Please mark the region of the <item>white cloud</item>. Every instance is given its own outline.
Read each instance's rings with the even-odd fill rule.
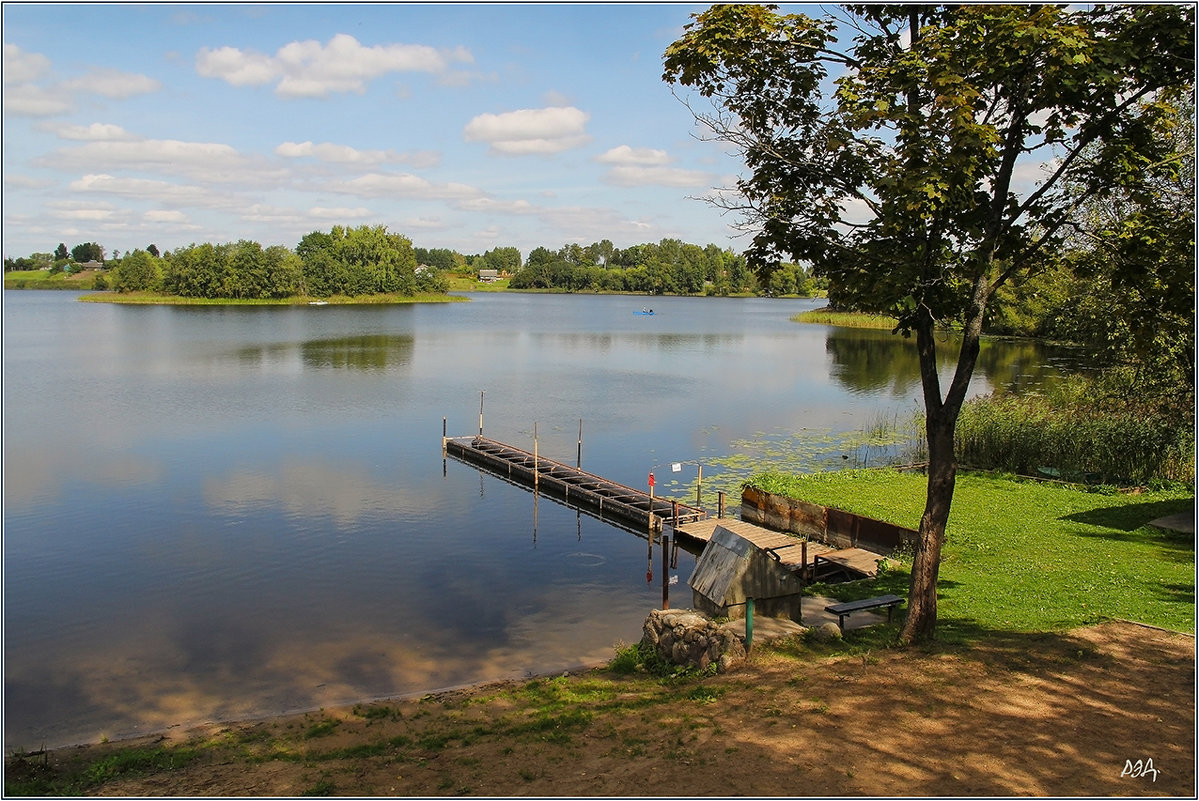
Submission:
[[[47,57],[39,53],[24,52],[18,45],[5,43],[3,47],[3,84],[12,85],[27,83],[37,80],[49,72],[51,63]]]
[[[594,159],[602,163],[625,165],[655,166],[668,164],[671,160],[666,151],[648,148],[633,148],[627,145],[621,145],[607,151]]]
[[[474,62],[471,53],[461,46],[448,51],[418,44],[398,44],[365,46],[349,34],[336,34],[325,45],[315,40],[295,41],[281,47],[273,56],[231,47],[202,48],[196,56],[196,71],[202,76],[222,79],[235,86],[262,85],[277,81],[274,92],[283,97],[325,97],[332,93],[364,93],[368,81],[393,72],[418,72],[445,73],[452,62]]]
[[[333,208],[317,207],[313,207],[308,210],[308,215],[315,218],[336,220],[355,219],[361,219],[373,216],[371,210],[361,207],[352,208],[338,207]]]
[[[70,99],[62,93],[29,84],[24,84],[5,88],[3,95],[3,108],[5,114],[33,117],[50,116],[66,113],[71,107]]]
[[[702,171],[660,166],[642,166],[629,164],[613,166],[604,177],[604,181],[619,186],[632,187],[639,186],[698,187],[710,185],[712,175]]]
[[[59,115],[70,111],[74,104],[74,94],[100,95],[112,99],[120,99],[161,89],[159,82],[146,76],[113,69],[94,69],[85,75],[59,83],[45,83],[51,76],[51,60],[39,53],[24,52],[19,46],[5,43],[3,53],[4,112],[9,115],[35,117]]]
[[[61,200],[47,203],[50,214],[59,219],[67,220],[98,221],[108,220],[114,218],[114,207],[107,203],[93,203],[70,200]]]
[[[404,219],[397,226],[399,230],[411,229],[432,230],[443,230],[448,228],[448,225],[443,221],[437,218],[419,217]]]
[[[93,123],[88,126],[73,125],[63,126],[53,129],[55,134],[61,139],[84,141],[124,141],[135,140],[139,138],[117,125],[98,123]]]
[[[479,213],[496,213],[520,215],[534,213],[538,211],[537,207],[524,200],[506,201],[501,201],[486,197],[479,197],[462,201],[456,204],[456,207],[464,211]]]
[[[423,167],[433,166],[440,161],[440,154],[435,151],[419,151],[408,153],[403,153],[393,150],[360,150],[349,146],[330,143],[316,144],[310,141],[300,143],[284,142],[275,148],[275,154],[285,158],[313,158],[323,162],[345,165],[362,165],[371,166],[382,163],[409,163]]]
[[[219,78],[234,86],[257,85],[268,83],[281,75],[282,69],[272,58],[260,53],[244,53],[239,49],[231,47],[221,47],[214,50],[203,48],[198,54],[196,60],[196,69],[198,74],[204,77]]]
[[[605,182],[618,186],[633,187],[639,186],[700,187],[711,183],[713,177],[706,172],[667,166],[674,161],[665,150],[646,148],[636,148],[626,145],[620,145],[596,157],[594,161],[613,165],[604,176]]]
[[[171,175],[184,175],[204,183],[276,183],[283,177],[282,171],[268,171],[262,161],[248,158],[227,144],[174,140],[140,139],[130,135],[123,139],[92,141],[78,146],[61,148],[33,160],[36,166],[69,170],[87,170],[96,173],[111,173],[127,170],[148,171]]]
[[[347,181],[336,182],[327,187],[331,191],[364,197],[386,197],[397,196],[439,199],[469,198],[480,194],[478,189],[468,185],[455,183],[435,184],[419,176],[406,173],[369,173]]]
[[[42,189],[55,185],[53,180],[46,178],[35,178],[30,176],[15,174],[5,171],[3,178],[3,184],[14,189]]]
[[[486,113],[476,116],[465,127],[463,133],[465,140],[487,142],[493,151],[510,155],[553,154],[583,145],[590,140],[584,130],[590,115],[574,107],[549,107],[541,109],[525,109],[499,114]]]
[[[141,200],[169,205],[183,205],[217,207],[229,207],[233,202],[226,193],[213,193],[201,187],[149,179],[116,177],[108,174],[86,174],[69,184],[67,189],[72,192],[109,194],[137,198]]]
[[[182,211],[176,210],[151,210],[144,213],[142,217],[144,221],[154,223],[184,223],[188,220],[186,216]]]
[[[65,82],[62,87],[70,91],[97,94],[112,99],[123,99],[141,94],[146,94],[158,91],[161,87],[161,82],[144,75],[124,72],[116,69],[94,69],[88,74]]]

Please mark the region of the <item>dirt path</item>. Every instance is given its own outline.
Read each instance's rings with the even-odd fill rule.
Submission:
[[[602,672],[484,687],[434,698],[337,710],[189,733],[209,743],[186,767],[109,781],[94,791],[114,795],[294,795],[683,796],[1088,796],[1195,795],[1195,638],[1127,623],[1109,623],[1060,635],[1001,635],[974,649],[895,650],[854,657],[813,658],[802,646],[757,652],[748,666],[723,676],[664,686],[641,675],[625,678]],[[96,757],[116,746],[100,745],[54,753],[54,761]]]

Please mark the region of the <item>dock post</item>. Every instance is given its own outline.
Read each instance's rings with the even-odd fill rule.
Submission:
[[[662,554],[662,609],[665,610],[669,609],[669,556],[668,558],[670,537],[665,535],[661,538]]]
[[[702,508],[701,496],[702,488],[702,464],[698,464],[697,492],[696,497],[696,506]]]
[[[754,598],[747,598],[746,603],[746,624],[745,647],[747,655],[752,648],[753,632]]]
[[[650,537],[651,545],[653,540],[653,534],[655,527],[654,500],[654,487],[655,483],[653,473],[651,472],[648,479],[649,493],[649,507],[648,516]]]
[[[724,491],[718,491],[718,513],[717,515],[718,519],[723,519],[725,512],[725,495]]]
[[[672,499],[671,503],[672,505],[672,526],[673,530],[677,531],[679,525],[678,514],[678,501]]]
[[[481,391],[480,396],[479,426],[479,437],[482,437],[483,433],[483,421],[484,399],[485,391]]]
[[[442,443],[443,459],[446,454],[447,426],[447,418],[443,416],[443,426]]]
[[[537,423],[534,422],[533,430],[534,446],[534,484],[535,490],[539,483],[538,454],[538,444]]]
[[[581,458],[582,438],[583,420],[579,419],[579,432],[577,450],[576,468],[581,469]]]

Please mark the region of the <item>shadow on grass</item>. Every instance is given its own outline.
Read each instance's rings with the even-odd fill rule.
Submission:
[[[1172,500],[1103,508],[1067,515],[1060,519],[1095,526],[1096,530],[1090,531],[1082,530],[1074,532],[1078,537],[1101,538],[1115,541],[1151,545],[1159,548],[1163,557],[1173,562],[1190,563],[1195,559],[1195,535],[1184,532],[1156,528],[1147,524],[1161,517],[1193,511],[1193,500]]]
[[[1193,511],[1194,507],[1194,499],[1185,500],[1168,500],[1147,502],[1136,504],[1125,504],[1089,510],[1065,516],[1061,519],[1093,525],[1125,532],[1132,532],[1161,517]]]

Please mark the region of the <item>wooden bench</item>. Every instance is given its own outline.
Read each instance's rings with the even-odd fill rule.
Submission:
[[[825,607],[825,611],[838,615],[838,624],[841,630],[844,631],[844,621],[847,616],[854,612],[878,608],[886,607],[888,612],[888,622],[891,622],[893,610],[896,606],[903,603],[904,599],[898,596],[889,594],[881,596],[829,605]]]

